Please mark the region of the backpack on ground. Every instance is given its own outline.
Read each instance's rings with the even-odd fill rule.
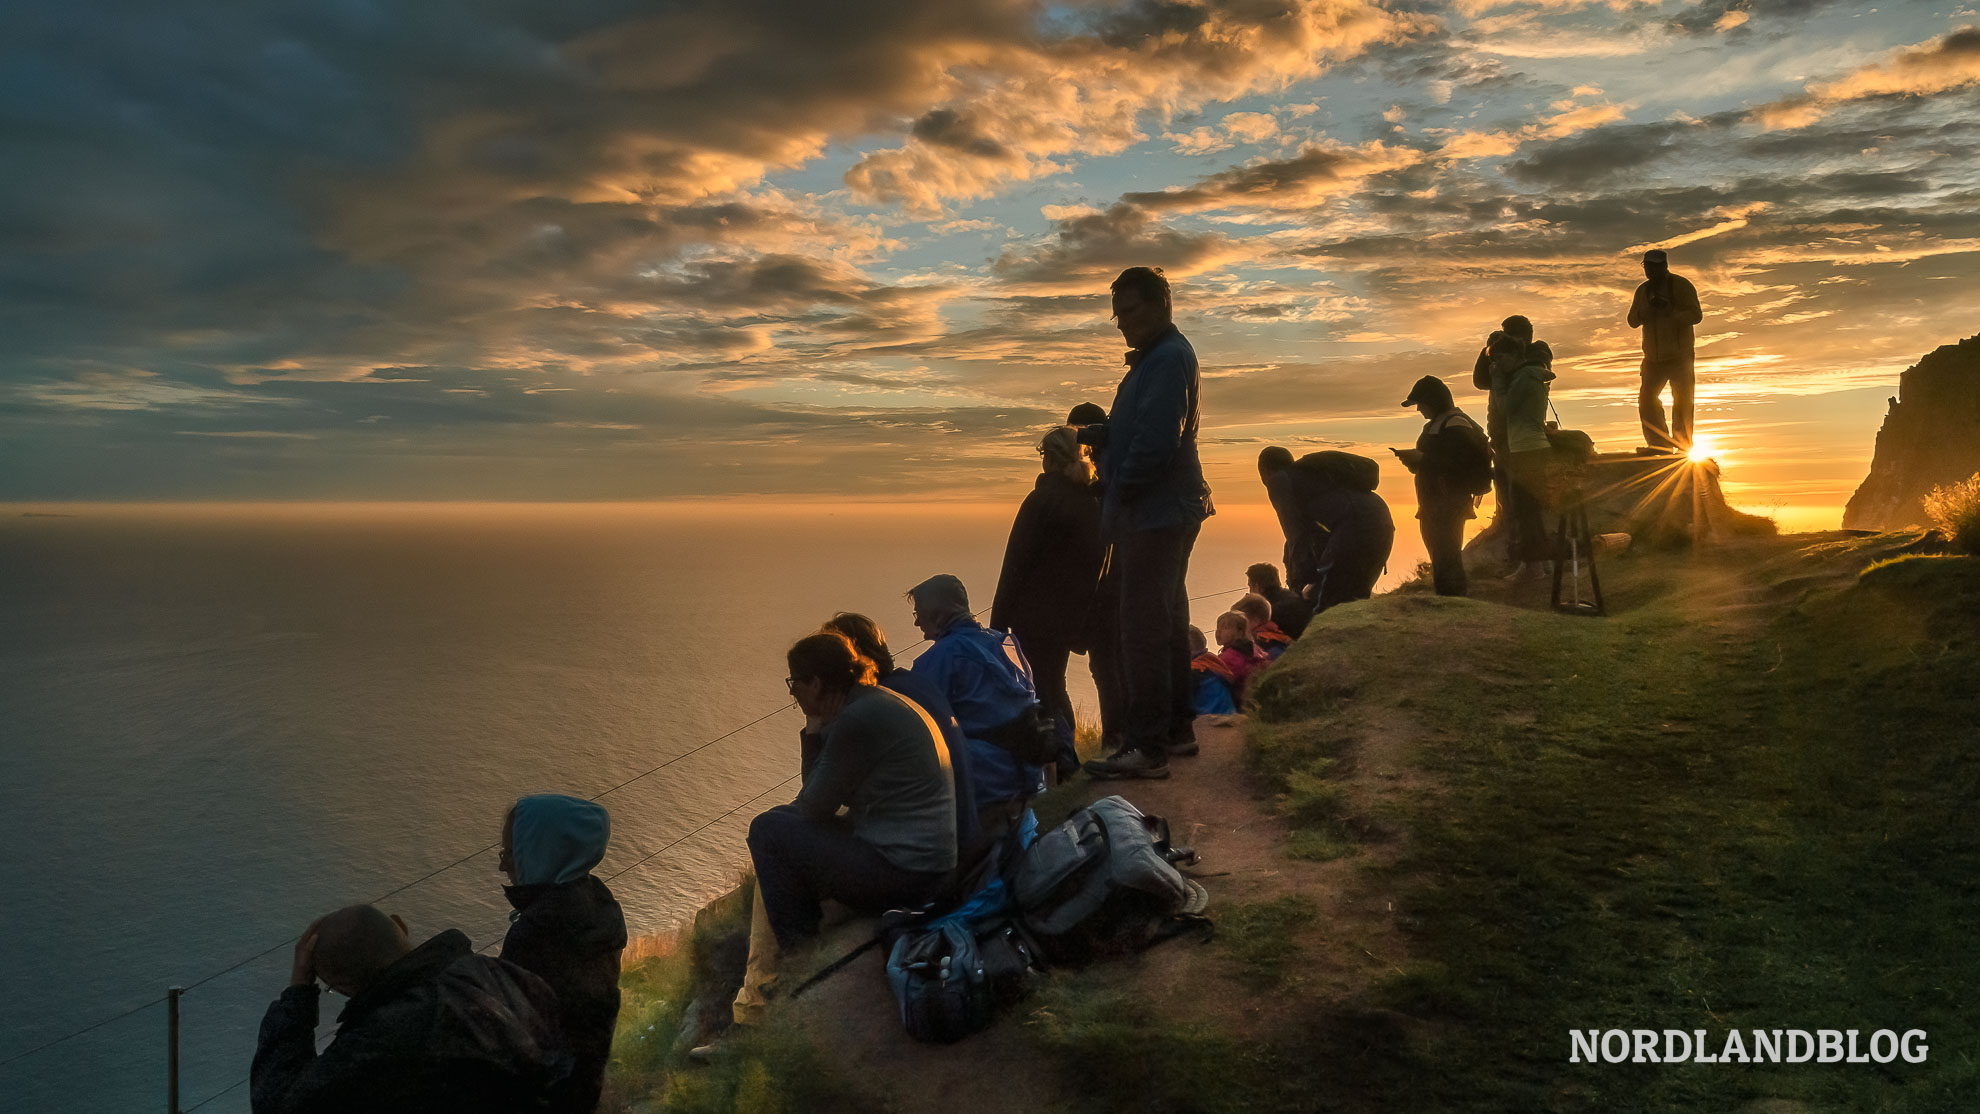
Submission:
[[[1177,871],[1175,860],[1194,860],[1193,852],[1171,847],[1166,821],[1145,815],[1120,796],[1109,796],[1074,814],[1056,828],[1041,834],[1018,862],[1009,882],[1016,924],[1044,959],[1057,963],[1079,963],[1104,955],[1126,954],[1191,929],[1209,929],[1209,921],[1200,914],[1209,899],[1206,890]]]
[[[1375,492],[1379,483],[1380,471],[1378,462],[1372,458],[1337,450],[1323,450],[1300,457],[1294,464],[1295,468],[1317,477],[1327,485],[1368,492]]]
[[[885,970],[907,1033],[919,1041],[950,1044],[987,1027],[1001,1008],[1014,1002],[1028,990],[1034,966],[1032,951],[1011,922],[1008,884],[1002,876],[1002,864],[1021,847],[1025,832],[1016,829],[993,845],[961,888],[966,897],[932,918],[934,910],[889,912],[882,920],[882,933],[892,939]]]

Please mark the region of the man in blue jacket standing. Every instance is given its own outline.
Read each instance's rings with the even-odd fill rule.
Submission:
[[[1191,551],[1203,520],[1215,512],[1197,451],[1199,375],[1195,352],[1174,324],[1170,285],[1159,269],[1135,266],[1121,273],[1111,286],[1113,319],[1131,349],[1125,356],[1129,369],[1120,384],[1106,425],[1084,427],[1080,440],[1104,446],[1100,474],[1104,489],[1101,528],[1118,601],[1119,660],[1128,718],[1121,751],[1085,765],[1098,778],[1166,778],[1169,751],[1192,748],[1186,576]]]

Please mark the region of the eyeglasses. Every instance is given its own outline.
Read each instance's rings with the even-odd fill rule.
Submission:
[[[795,686],[798,682],[798,678],[786,676],[785,680],[787,691],[794,696],[795,693]]]

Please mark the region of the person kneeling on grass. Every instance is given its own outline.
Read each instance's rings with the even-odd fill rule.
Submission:
[[[509,961],[476,955],[466,934],[450,929],[414,948],[403,921],[364,904],[332,912],[308,926],[296,947],[290,985],[264,1015],[251,1073],[252,1114],[500,1114],[545,1111],[573,1063],[558,1027],[556,994],[543,980]],[[320,1054],[315,1047],[319,980],[350,1000],[339,1016],[336,1037]]]
[[[560,1114],[591,1114],[598,1105],[620,1005],[621,956],[628,939],[624,913],[604,882],[591,873],[604,856],[611,831],[608,810],[593,802],[563,795],[544,794],[521,797],[509,810],[503,825],[500,869],[512,880],[505,893],[514,910],[500,956],[541,977],[557,993],[560,1023],[575,1059],[571,1075],[555,1097],[552,1109]]]
[[[1290,644],[1291,639],[1271,618],[1272,612],[1271,605],[1264,596],[1254,593],[1248,593],[1232,605],[1232,610],[1245,615],[1247,625],[1246,635],[1269,660],[1276,661]]]
[[[952,760],[938,724],[917,704],[875,684],[875,668],[841,633],[824,632],[803,638],[789,649],[787,687],[806,717],[801,736],[801,789],[794,803],[769,809],[751,821],[747,842],[756,876],[756,898],[745,983],[733,1006],[734,1022],[745,1025],[757,1022],[781,951],[797,947],[819,934],[823,900],[834,900],[864,913],[919,906],[937,897],[955,871],[958,853]]]
[[[1192,624],[1187,630],[1192,657],[1190,663],[1192,710],[1195,715],[1230,714],[1237,711],[1234,689],[1235,676],[1216,654],[1209,651],[1204,633]]]
[[[1243,613],[1235,610],[1220,615],[1216,624],[1216,634],[1220,649],[1218,658],[1232,674],[1233,695],[1240,707],[1248,691],[1251,678],[1270,664],[1270,658],[1247,636],[1247,619]]]

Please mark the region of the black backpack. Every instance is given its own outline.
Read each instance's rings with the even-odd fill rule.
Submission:
[[[1461,428],[1470,431],[1460,439],[1466,450],[1460,465],[1454,472],[1453,479],[1463,493],[1479,497],[1493,490],[1493,463],[1491,446],[1484,432],[1466,416],[1459,414],[1466,419]],[[1454,416],[1443,428],[1447,433],[1457,422]]]
[[[1375,492],[1379,483],[1380,471],[1378,462],[1368,457],[1336,450],[1324,450],[1301,457],[1294,463],[1294,467],[1317,478],[1326,485],[1368,492]]]

